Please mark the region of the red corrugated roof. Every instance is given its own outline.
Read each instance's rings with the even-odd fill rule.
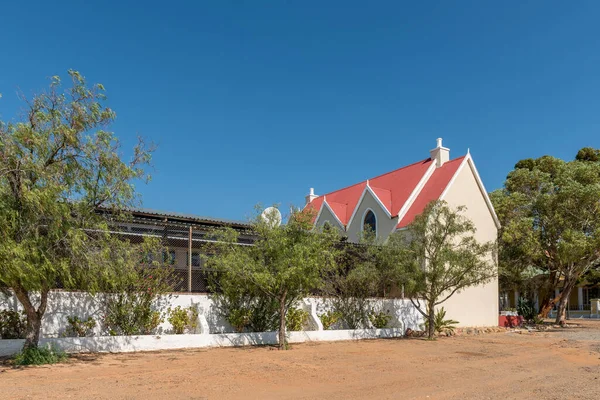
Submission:
[[[348,223],[368,182],[370,188],[388,211],[392,218],[396,217],[432,164],[433,160],[429,158],[342,189],[331,192],[316,198],[306,206],[305,210],[314,210],[315,214],[321,209],[324,199],[345,227]],[[399,228],[408,225],[424,208],[430,201],[438,199],[441,194],[448,184],[464,157],[461,157],[446,163],[441,167],[436,169],[426,183],[406,214],[398,224]]]
[[[397,228],[402,228],[408,226],[414,219],[417,215],[421,213],[430,202],[439,198],[456,172],[464,158],[464,156],[445,163],[441,167],[436,169],[428,180],[415,200],[407,212],[397,226]]]
[[[423,176],[429,167],[431,166],[432,160],[429,158],[368,180],[370,187],[374,187],[390,191],[391,198],[388,210],[393,217],[397,216],[400,210]]]

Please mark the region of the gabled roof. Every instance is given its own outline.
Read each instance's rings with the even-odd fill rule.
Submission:
[[[461,165],[467,156],[463,156],[447,162],[436,168],[435,162],[430,158],[415,163],[361,182],[351,186],[322,195],[314,199],[303,210],[314,210],[314,220],[318,219],[318,214],[325,205],[332,211],[344,227],[348,226],[351,221],[360,201],[367,191],[371,192],[387,212],[391,218],[399,217],[397,228],[404,228],[412,222],[416,215],[420,214],[428,203],[439,198],[452,180]]]

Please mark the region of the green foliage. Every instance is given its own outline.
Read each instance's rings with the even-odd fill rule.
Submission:
[[[115,117],[114,111],[104,105],[105,95],[102,85],[88,86],[83,76],[76,71],[69,70],[70,85],[63,86],[59,77],[53,77],[49,89],[25,101],[21,119],[13,118],[14,122],[0,122],[0,238],[0,286],[10,288],[25,309],[29,320],[25,346],[37,346],[42,319],[47,306],[49,290],[59,282],[65,289],[83,289],[95,293],[106,282],[117,278],[130,261],[130,245],[109,234],[110,220],[97,209],[109,209],[113,215],[138,203],[133,182],[148,178],[144,168],[149,164],[152,150],[141,141],[134,147],[131,160],[122,161],[119,141],[114,134],[105,130]],[[31,293],[39,293],[40,302],[35,305]]]
[[[81,337],[92,336],[93,330],[96,326],[96,322],[90,315],[86,320],[82,320],[77,316],[68,316],[67,321],[66,336],[73,337]]]
[[[579,150],[575,158],[578,161],[587,161],[596,162],[600,161],[600,150],[589,147],[586,147]]]
[[[346,273],[342,271],[329,277],[328,281],[327,292],[330,297],[331,306],[333,310],[346,327],[350,329],[357,329],[364,328],[368,326],[370,308],[370,302],[369,298],[374,295],[376,282],[375,274],[375,270],[364,265],[360,265]]]
[[[175,334],[183,334],[186,330],[191,333],[194,333],[198,326],[198,309],[193,306],[183,308],[180,306],[168,310],[168,316],[167,320],[172,326]]]
[[[369,318],[373,326],[378,329],[382,329],[387,327],[391,317],[387,312],[383,311],[372,311],[369,316]]]
[[[336,267],[336,250],[335,245],[339,240],[336,231],[328,231],[312,230],[312,216],[299,212],[293,212],[286,225],[279,225],[276,213],[256,217],[252,223],[257,238],[253,246],[242,246],[238,244],[238,233],[230,228],[214,233],[217,240],[215,256],[209,259],[209,266],[216,270],[215,288],[222,293],[230,310],[248,308],[258,303],[264,307],[252,309],[251,319],[257,318],[256,310],[271,310],[270,305],[277,304],[275,316],[278,323],[280,349],[285,348],[285,317],[291,305],[321,286],[323,273]],[[269,320],[271,315],[264,315]]]
[[[434,320],[434,330],[437,334],[444,332],[454,332],[455,326],[460,322],[450,319],[445,319],[446,315],[446,312],[442,306],[435,315]],[[429,320],[425,320],[425,326],[429,332]]]
[[[401,271],[398,275],[410,296],[411,300],[420,313],[429,321],[428,336],[432,338],[434,333],[433,324],[436,306],[443,303],[457,292],[469,287],[487,282],[496,276],[495,251],[495,243],[480,243],[475,238],[475,227],[472,221],[463,215],[464,207],[452,209],[443,201],[434,201],[427,205],[423,213],[417,216],[407,229],[391,235],[385,246],[395,248],[392,258],[400,267]],[[421,305],[421,299],[426,303]]]
[[[28,347],[30,348],[25,348],[14,357],[14,365],[19,366],[53,364],[64,362],[68,357],[64,352],[52,347],[48,348],[44,347]]]
[[[531,299],[520,297],[518,301],[517,307],[517,311],[520,316],[522,316],[525,321],[529,323],[536,323],[540,322],[538,315],[537,310],[534,303]]]
[[[0,339],[21,339],[25,338],[27,321],[26,316],[24,312],[19,312],[11,310],[2,310],[0,313]]]
[[[309,314],[307,311],[297,308],[291,307],[287,310],[286,317],[286,329],[289,331],[301,331],[308,320]]]
[[[231,309],[226,316],[228,321],[234,328],[236,332],[240,333],[244,331],[251,323],[252,319],[252,310],[247,308],[241,308],[237,309]]]
[[[549,156],[519,162],[507,176],[504,188],[491,193],[491,197],[502,226],[499,237],[500,282],[503,288],[524,291],[530,290],[526,285],[532,283],[531,271],[536,271],[537,286],[543,288],[548,295],[542,302],[542,309],[548,311],[552,308],[551,299],[555,290],[559,285],[563,289],[560,296],[557,323],[564,321],[567,301],[572,289],[585,273],[600,263],[600,208],[597,203],[600,196],[600,164],[598,160],[598,150],[589,148],[580,149],[575,161],[565,161]]]
[[[212,299],[217,311],[218,315],[226,319],[234,328],[238,332],[248,331],[253,332],[277,331],[278,323],[279,304],[277,300],[265,295],[262,291],[257,291],[255,287],[246,286],[239,284],[237,277],[231,274],[219,275],[218,281],[214,275],[211,280],[211,287],[214,293]]]
[[[341,317],[340,313],[330,310],[319,316],[320,319],[323,326],[323,329],[326,330],[330,329]]]
[[[382,271],[385,271],[385,267],[378,263],[373,254],[378,248],[372,244],[372,235],[362,243],[358,245],[343,245],[339,253],[337,262],[339,267],[324,275],[324,283],[322,291],[328,298],[332,311],[346,328],[354,329],[365,328],[369,325],[370,298],[382,294]]]
[[[111,336],[123,335],[139,335],[152,334],[163,321],[167,302],[165,295],[170,290],[172,283],[172,269],[168,267],[152,268],[141,266],[134,269],[132,274],[125,276],[111,287],[111,293],[107,294],[105,298],[106,311],[103,322],[104,327]]]

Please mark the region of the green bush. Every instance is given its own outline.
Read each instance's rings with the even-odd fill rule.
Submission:
[[[136,272],[136,274],[113,289],[113,293],[108,294],[105,299],[106,311],[103,322],[104,327],[111,336],[122,335],[141,335],[152,334],[164,320],[164,310],[166,306],[166,301],[162,296],[170,290],[170,282],[172,278],[172,268],[156,268],[140,267]]]
[[[439,333],[446,332],[454,332],[455,328],[454,324],[455,325],[460,322],[453,320],[449,319],[445,319],[446,312],[442,306],[435,315],[434,322],[434,328],[435,332]],[[429,322],[427,319],[425,323],[426,330],[428,330]]]
[[[4,310],[0,312],[0,339],[21,339],[25,338],[27,322],[26,316],[24,312],[19,312],[11,310]]]
[[[81,337],[92,336],[94,327],[96,326],[96,322],[90,315],[86,320],[82,320],[76,316],[68,316],[67,321],[68,325],[65,332],[66,336],[75,337]]]
[[[372,324],[375,328],[380,329],[386,328],[391,318],[391,316],[387,313],[383,311],[378,312],[374,312],[372,311],[369,316],[369,318]]]
[[[533,301],[525,298],[519,298],[517,306],[517,311],[519,315],[523,317],[526,322],[535,322],[537,315]]]
[[[308,319],[309,313],[304,310],[292,307],[288,309],[286,316],[286,330],[291,331],[301,331],[306,323]]]
[[[250,324],[252,319],[252,310],[247,308],[235,308],[231,309],[227,318],[228,322],[233,326],[236,332],[240,333],[244,331]]]
[[[330,310],[323,314],[319,316],[323,326],[323,329],[326,330],[330,329],[332,325],[334,325],[341,317],[340,313],[335,311]]]
[[[67,354],[53,347],[48,348],[44,347],[33,347],[31,348],[27,348],[18,353],[14,358],[14,364],[18,366],[34,365],[53,364],[65,361],[67,358]]]
[[[194,333],[198,325],[198,311],[196,307],[192,306],[185,308],[180,307],[182,306],[178,306],[173,309],[169,309],[168,313],[169,315],[167,320],[172,326],[175,334],[183,334],[187,328],[188,332]]]

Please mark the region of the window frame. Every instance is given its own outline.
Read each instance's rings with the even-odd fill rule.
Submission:
[[[362,216],[361,229],[362,232],[365,232],[365,221],[368,214],[370,211],[373,215],[374,223],[374,229],[372,229],[372,230],[376,237],[377,235],[378,224],[377,215],[373,209],[369,208],[367,208],[364,212]]]

